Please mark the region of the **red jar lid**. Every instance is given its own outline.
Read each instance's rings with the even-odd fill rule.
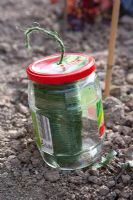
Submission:
[[[86,55],[87,54],[75,53],[66,53],[63,59],[63,60],[62,64],[58,64],[60,59],[60,55],[58,54],[51,55],[38,60],[27,67],[27,73],[29,80],[42,84],[61,84],[73,82],[79,80],[88,76],[95,70],[95,62],[93,58]]]

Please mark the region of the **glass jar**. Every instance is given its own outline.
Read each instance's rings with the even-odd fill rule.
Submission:
[[[39,150],[45,162],[52,167],[67,170],[73,170],[85,167],[91,164],[100,157],[102,149],[102,143],[104,136],[104,122],[102,102],[101,91],[99,81],[95,73],[95,64],[94,59],[82,54],[65,54],[64,63],[60,65],[57,64],[57,60],[59,59],[59,55],[49,56],[34,63],[27,68],[27,73],[30,80],[29,83],[28,95],[29,101],[29,105],[31,112],[36,141]]]

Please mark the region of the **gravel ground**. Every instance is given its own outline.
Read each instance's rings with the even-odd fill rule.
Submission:
[[[45,165],[39,154],[34,141],[32,125],[27,103],[27,80],[25,71],[25,67],[35,59],[58,51],[54,42],[39,34],[32,37],[33,45],[33,51],[29,52],[24,48],[23,33],[22,29],[31,25],[35,22],[39,22],[42,26],[53,30],[60,31],[59,22],[62,23],[60,12],[60,6],[50,6],[47,0],[25,0],[21,1],[9,0],[0,0],[0,7],[0,67],[1,72],[0,87],[0,200],[70,200],[74,199],[79,200],[133,200],[133,169],[120,167],[120,163],[124,163],[133,156],[133,63],[133,41],[132,37],[133,27],[133,19],[126,17],[122,18],[119,25],[119,29],[116,54],[116,64],[113,71],[113,78],[111,91],[112,97],[107,98],[104,103],[105,113],[107,138],[105,142],[105,152],[109,152],[109,148],[117,151],[117,156],[108,166],[99,170],[89,168],[72,172],[63,172],[58,170],[54,170]],[[104,88],[104,79],[107,56],[107,52],[109,29],[109,24],[98,23],[94,25],[88,25],[83,33],[76,33],[68,32],[61,34],[66,44],[66,51],[71,52],[85,52],[95,56],[97,63],[97,70],[101,83],[102,88]]]

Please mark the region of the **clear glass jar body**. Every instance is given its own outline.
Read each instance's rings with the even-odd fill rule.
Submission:
[[[101,90],[99,82],[97,77],[94,71],[92,74],[85,78],[75,82],[61,85],[44,85],[29,81],[29,87],[28,92],[29,104],[31,112],[36,141],[39,150],[42,156],[46,163],[52,167],[56,168],[60,168],[66,170],[73,170],[82,168],[87,166],[93,163],[96,159],[100,157],[102,149],[102,143],[104,135],[103,131],[101,136],[99,132],[103,119],[103,113],[101,97]]]

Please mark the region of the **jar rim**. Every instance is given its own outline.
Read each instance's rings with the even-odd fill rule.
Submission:
[[[40,84],[61,84],[70,83],[76,81],[77,81],[90,75],[95,70],[96,66],[94,58],[83,53],[67,53],[64,55],[68,57],[71,56],[75,56],[82,57],[86,59],[86,61],[81,67],[67,73],[41,73],[38,69],[40,66],[44,68],[42,69],[45,69],[45,67],[51,66],[51,65],[59,60],[60,56],[60,54],[55,54],[39,59],[28,66],[26,70],[27,71],[28,79]],[[81,66],[81,62],[80,61],[78,64],[78,60],[75,60],[75,63],[73,62],[69,64],[70,66],[70,67],[77,64],[77,67],[79,63],[80,63]],[[57,66],[62,66],[62,64],[61,64]],[[66,64],[65,65],[66,67]]]

